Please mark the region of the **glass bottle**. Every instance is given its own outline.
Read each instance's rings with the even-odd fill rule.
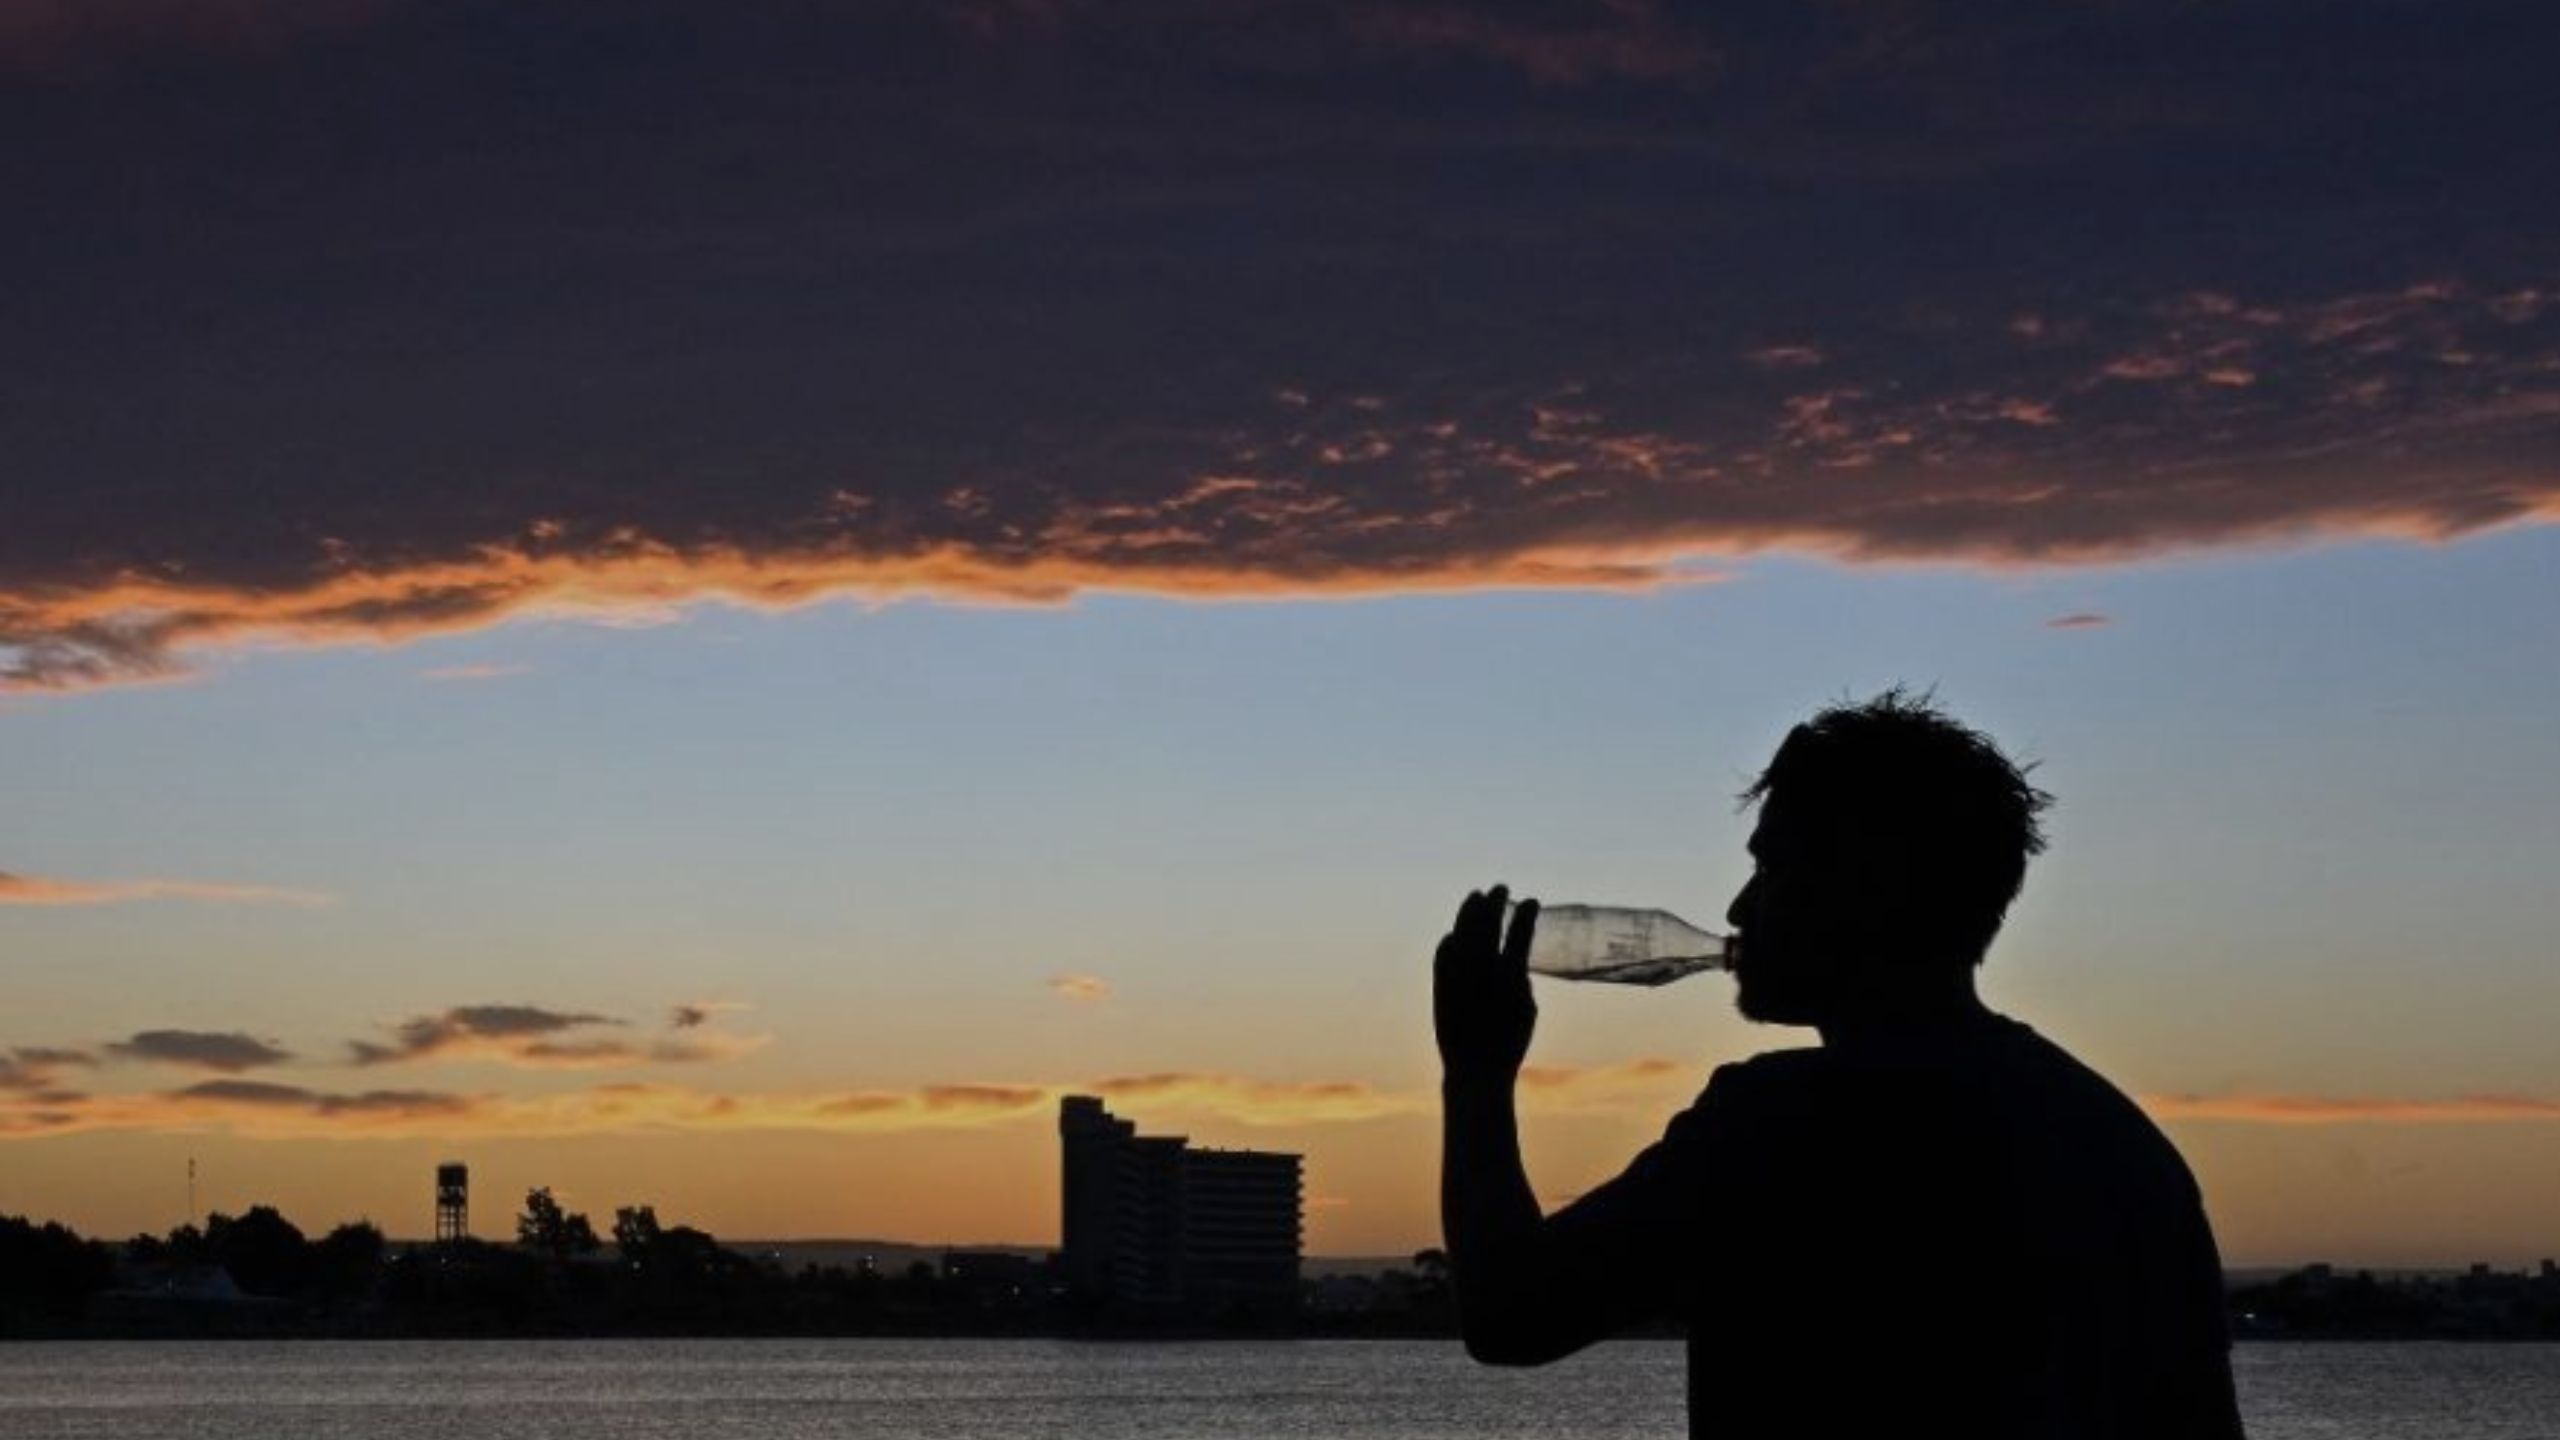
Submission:
[[[1578,904],[1540,904],[1527,967],[1534,973],[1574,980],[1657,986],[1706,970],[1730,969],[1734,948],[1729,939],[1696,927],[1666,910]],[[1504,929],[1506,937],[1518,905],[1514,901],[1505,908]]]

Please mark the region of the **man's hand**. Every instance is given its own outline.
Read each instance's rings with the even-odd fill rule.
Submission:
[[[1508,890],[1499,884],[1486,892],[1473,892],[1464,900],[1451,930],[1437,948],[1434,971],[1434,1019],[1439,1049],[1447,1076],[1498,1080],[1507,1087],[1525,1060],[1537,1017],[1526,966],[1539,904],[1534,900],[1522,901],[1506,937],[1500,932]]]

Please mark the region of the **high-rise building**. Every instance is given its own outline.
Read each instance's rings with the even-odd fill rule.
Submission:
[[[436,1218],[435,1239],[440,1242],[457,1242],[468,1237],[468,1173],[466,1164],[445,1161],[436,1168]]]
[[[1062,1101],[1060,1119],[1063,1165],[1061,1275],[1071,1295],[1084,1304],[1126,1311],[1178,1311],[1201,1315],[1282,1314],[1294,1309],[1298,1291],[1302,1226],[1302,1158],[1290,1153],[1193,1149],[1185,1138],[1139,1136],[1132,1122],[1112,1116],[1096,1096],[1067,1096]]]

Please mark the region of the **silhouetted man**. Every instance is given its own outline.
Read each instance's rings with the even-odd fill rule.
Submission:
[[[1896,691],[1868,703],[1830,709],[1793,731],[1744,800],[1759,803],[1752,877],[1732,902],[1739,1011],[1753,1020],[1818,1028],[1822,1047],[1776,1051],[1715,1069],[1702,1095],[1617,1177],[1543,1218],[1520,1160],[1512,1089],[1536,1020],[1525,964],[1536,911],[1526,900],[1502,937],[1503,888],[1469,896],[1436,958],[1435,1018],[1445,1073],[1444,1230],[1468,1353],[1489,1364],[1542,1365],[1629,1326],[1670,1319],[1687,1327],[1691,1435],[1719,1440],[1896,1435],[2220,1440],[2238,1435],[2217,1253],[2195,1184],[2176,1150],[2126,1097],[2057,1046],[1978,1000],[1973,975],[2042,841],[2036,817],[2051,801],[1986,739]]]

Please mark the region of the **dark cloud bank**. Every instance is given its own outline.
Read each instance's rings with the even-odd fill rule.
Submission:
[[[2381,0],[1991,4],[1154,0],[735,6],[665,0],[0,4],[0,134],[0,189],[28,222],[0,228],[1,686],[78,686],[171,674],[189,649],[253,635],[318,643],[468,627],[541,607],[800,602],[835,593],[1052,601],[1093,586],[1201,596],[1661,582],[1672,557],[1789,547],[1858,558],[2073,564],[2206,545],[2330,535],[2453,536],[2560,514],[2560,90],[2548,80],[2560,12],[2538,1],[2437,6]]]

